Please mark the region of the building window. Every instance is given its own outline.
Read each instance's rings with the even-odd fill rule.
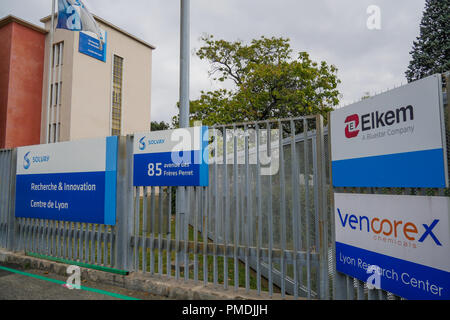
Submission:
[[[53,65],[54,67],[59,66],[63,64],[63,58],[64,42],[60,42],[53,45]]]
[[[112,101],[111,124],[111,134],[114,136],[121,136],[122,109],[122,93],[123,71],[123,58],[118,56],[114,55],[113,63],[112,86]]]

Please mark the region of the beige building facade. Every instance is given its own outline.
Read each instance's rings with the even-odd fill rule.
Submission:
[[[80,33],[62,29],[56,29],[54,33],[53,47],[50,43],[50,32],[46,38],[41,122],[41,143],[50,142],[66,141],[115,135],[123,135],[150,130],[151,112],[152,52],[155,47],[100,18],[94,16],[100,28],[106,32],[106,49],[105,62],[79,51]],[[48,70],[50,62],[52,66],[52,75],[50,99],[50,106],[48,110]],[[45,30],[50,30],[51,20],[49,15],[41,20],[45,25]],[[53,60],[49,61],[49,50],[53,50]],[[49,118],[49,125],[47,126],[47,114]]]

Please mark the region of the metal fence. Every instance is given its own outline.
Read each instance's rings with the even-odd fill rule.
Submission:
[[[209,128],[209,187],[133,187],[133,135],[119,138],[117,186],[117,222],[115,226],[22,218],[14,218],[16,158],[16,150],[0,150],[0,247],[13,251],[22,251],[75,261],[184,280],[228,289],[275,293],[313,299],[400,299],[394,295],[382,290],[368,290],[364,282],[336,272],[334,257],[334,226],[333,191],[341,192],[448,195],[449,190],[419,189],[395,189],[353,188],[333,189],[330,182],[330,149],[327,130],[320,115],[292,119],[243,123]]]
[[[328,207],[324,194],[327,189],[326,180],[322,117],[307,117],[285,120],[256,122],[209,128],[210,144],[209,187],[191,187],[183,188],[185,203],[181,210],[175,210],[173,198],[181,193],[166,187],[134,187],[134,230],[131,243],[133,248],[134,270],[200,282],[236,289],[241,287],[247,290],[268,291],[269,296],[278,291],[283,296],[290,293],[295,297],[328,298],[330,293],[328,279],[329,229],[331,225],[327,223]]]

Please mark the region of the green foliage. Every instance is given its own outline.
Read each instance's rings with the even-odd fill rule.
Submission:
[[[312,61],[307,52],[299,52],[294,60],[292,50],[289,43],[290,39],[280,38],[262,38],[252,40],[250,44],[245,44],[240,41],[230,42],[223,40],[215,40],[212,35],[202,37],[203,45],[196,53],[200,59],[207,60],[210,64],[209,76],[216,82],[231,82],[233,89],[220,89],[213,91],[201,92],[200,98],[190,103],[190,120],[201,120],[204,125],[210,125],[293,117],[320,113],[325,116],[333,107],[339,103],[339,94],[337,87],[340,81],[337,77],[337,68],[324,62],[319,63]],[[174,118],[173,123],[177,123],[178,119]]]
[[[168,130],[170,127],[171,126],[167,123],[163,121],[159,122],[153,121],[151,123],[151,131],[153,131]]]
[[[436,73],[442,73],[450,70],[450,0],[426,0],[425,8],[420,26],[420,36],[413,43],[413,47],[411,53],[412,59],[405,74],[408,82],[414,81]]]

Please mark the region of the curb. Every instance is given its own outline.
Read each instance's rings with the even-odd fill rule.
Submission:
[[[281,298],[281,294],[274,293],[270,298],[267,292],[263,292],[259,296],[255,290],[251,290],[247,293],[245,289],[240,288],[236,291],[232,288],[224,291],[223,286],[215,288],[212,284],[204,286],[202,281],[197,282],[190,280],[186,281],[173,279],[166,276],[152,275],[148,273],[136,272],[131,272],[127,275],[116,274],[98,270],[80,267],[82,279],[100,283],[107,285],[116,286],[129,290],[145,292],[175,300],[292,300],[292,297]],[[63,263],[41,259],[25,255],[24,253],[16,253],[5,251],[0,249],[0,262],[9,263],[24,266],[25,268],[36,269],[63,276],[67,276],[66,272],[68,265]]]

